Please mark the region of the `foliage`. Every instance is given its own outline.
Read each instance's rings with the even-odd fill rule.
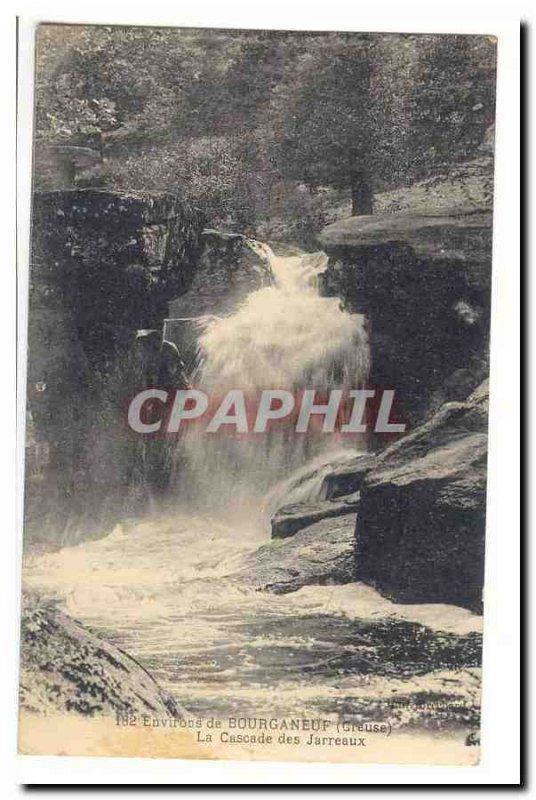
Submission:
[[[169,189],[187,196],[216,222],[252,232],[284,218],[294,231],[302,227],[306,236],[323,222],[322,192],[330,188],[348,193],[357,171],[365,171],[374,191],[401,186],[472,157],[494,118],[495,42],[484,36],[311,33],[43,25],[38,32],[36,95],[36,136],[38,144],[65,142],[96,147],[104,154],[103,164],[78,179],[86,184],[138,189]]]

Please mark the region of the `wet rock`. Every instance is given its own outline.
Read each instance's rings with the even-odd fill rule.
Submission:
[[[293,592],[303,586],[313,584],[320,585],[346,583],[354,580],[354,547],[355,513],[349,513],[342,516],[323,519],[296,533],[289,539],[275,539],[245,558],[240,571],[234,575],[234,579],[239,580],[260,589],[281,593]]]
[[[373,468],[376,462],[376,458],[374,454],[360,454],[350,461],[335,467],[327,473],[323,480],[320,492],[320,497],[331,500],[355,493],[359,491],[364,478],[368,471]]]
[[[304,503],[314,503],[353,493],[359,488],[360,482],[356,475],[355,481],[348,475],[348,482],[350,486],[356,485],[356,489],[351,488],[346,492],[337,492],[336,485],[331,486],[329,479],[341,469],[341,488],[344,481],[344,467],[348,465],[349,473],[360,470],[357,466],[363,458],[374,458],[368,454],[344,450],[332,455],[329,461],[311,462],[292,474],[284,483],[278,485],[266,499],[266,508],[270,509],[273,516],[282,506]],[[334,485],[339,481],[335,477]]]
[[[483,383],[464,403],[448,403],[427,422],[379,455],[376,467],[368,473],[362,484],[359,516],[356,525],[356,578],[369,583],[390,598],[400,602],[451,603],[479,612],[482,607],[486,488],[487,442],[487,383]]]
[[[82,625],[56,609],[33,598],[26,598],[21,627],[21,666],[20,687],[21,709],[36,713],[71,713],[86,716],[99,716],[120,713],[143,713],[181,719],[184,713],[178,704],[161,689],[149,673],[137,662],[121,650],[86,629]]]
[[[331,461],[318,466],[310,465],[304,468],[275,496],[271,497],[271,506],[276,509],[271,521],[273,538],[285,538],[321,520],[356,512],[359,504],[359,489],[365,475],[375,463],[374,454],[360,453],[353,455],[343,452]]]
[[[204,230],[202,237],[202,253],[189,292],[169,303],[169,320],[198,317],[209,314],[220,316],[226,316],[233,312],[248,294],[272,283],[272,277],[268,263],[256,244],[241,234],[227,233],[214,230]],[[170,331],[172,326],[168,325]]]
[[[293,535],[300,530],[324,519],[341,516],[346,514],[355,513],[359,505],[359,492],[341,499],[313,502],[304,502],[284,506],[280,508],[272,519],[272,538],[285,538]]]

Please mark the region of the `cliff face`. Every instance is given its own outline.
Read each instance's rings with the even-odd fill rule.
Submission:
[[[484,569],[487,447],[488,382],[479,387],[464,403],[446,403],[430,420],[378,455],[375,465],[364,478],[356,526],[356,577],[373,585],[390,598],[403,602],[449,603],[481,611]]]
[[[273,520],[273,535],[281,536],[304,520],[348,512],[351,504],[356,520],[355,578],[370,583],[392,599],[403,602],[450,603],[478,611],[482,608],[487,444],[487,387],[491,276],[493,162],[488,153],[451,170],[448,174],[376,197],[375,215],[339,218],[320,233],[320,243],[330,256],[323,292],[340,296],[349,310],[367,315],[371,356],[370,385],[394,387],[411,432],[378,454],[357,484],[350,473],[348,486],[333,470],[332,484],[342,490],[313,509],[282,508]]]
[[[195,271],[189,291],[171,302],[169,308],[169,317],[194,317],[206,314],[226,315],[235,311],[239,303],[250,293],[271,284],[272,279],[268,265],[254,249],[256,244],[242,235],[211,230],[205,230],[202,235],[203,250]]]
[[[340,294],[349,310],[367,314],[371,353],[371,385],[395,387],[409,422],[419,422],[446,401],[461,400],[486,377],[488,369],[489,315],[491,281],[492,203],[492,161],[486,157],[454,170],[451,175],[392,192],[377,199],[378,214],[340,219],[323,230],[318,239],[331,258],[324,280],[325,294]]]
[[[168,301],[189,288],[201,250],[202,215],[172,195],[122,194],[92,190],[36,192],[33,205],[29,313],[28,407],[35,449],[48,456],[28,482],[26,529],[29,537],[51,537],[70,540],[77,535],[72,529],[73,520],[81,528],[100,528],[143,493],[147,463],[159,482],[165,481],[165,466],[160,452],[146,459],[145,446],[130,435],[125,422],[126,403],[134,393],[148,383],[180,377],[181,364],[178,354],[161,350],[162,328]]]
[[[75,190],[36,193],[34,198],[32,227],[31,304],[48,308],[54,303],[54,316],[57,325],[58,312],[75,327],[78,339],[91,366],[99,366],[127,344],[136,330],[161,326],[170,299],[186,291],[191,283],[202,245],[201,238],[203,220],[200,214],[172,195],[121,194],[94,190]]]

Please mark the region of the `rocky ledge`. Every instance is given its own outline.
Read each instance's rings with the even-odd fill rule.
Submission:
[[[340,463],[334,462],[332,468],[324,465],[302,473],[297,481],[289,487],[287,494],[280,499],[281,505],[272,518],[272,542],[246,557],[239,571],[232,578],[277,593],[287,593],[308,585],[342,584],[355,580],[355,534],[356,516],[360,501],[360,488],[365,476],[375,462],[375,455],[360,453]],[[314,484],[318,487],[315,496],[310,497]],[[297,500],[303,493],[305,486],[307,499]]]
[[[77,622],[53,607],[33,597],[25,597],[21,629],[21,654],[20,699],[21,709],[35,713],[73,713],[86,716],[132,713],[158,714],[167,717],[182,718],[183,712],[177,703],[161,689],[149,673],[129,655],[89,631]]]
[[[287,539],[275,539],[245,558],[239,571],[231,577],[235,580],[261,590],[267,590],[280,594],[291,592],[307,585],[319,585],[348,583],[354,580],[355,513],[341,516],[321,519],[313,524],[304,523],[303,528]]]
[[[442,260],[459,260],[470,263],[472,256],[477,263],[486,262],[491,239],[492,211],[484,208],[455,207],[451,209],[435,209],[419,212],[402,212],[352,217],[340,220],[325,228],[319,236],[320,243],[328,250],[337,247],[367,247],[393,243],[410,246],[417,257],[438,258]]]
[[[375,197],[375,215],[340,218],[319,233],[319,244],[329,255],[328,268],[322,279],[324,294],[341,296],[348,311],[367,314],[372,366],[369,382],[377,386],[394,386],[407,418],[414,424],[421,422],[444,402],[463,400],[488,374],[489,315],[491,280],[493,161],[485,157],[463,165],[446,175]]]
[[[488,384],[487,380],[464,401],[444,404],[439,411],[409,434],[376,455],[359,455],[324,476],[316,501],[283,504],[272,518],[273,542],[249,557],[243,573],[256,574],[258,587],[280,592],[291,591],[307,584],[344,583],[357,580],[370,584],[390,599],[404,603],[443,603],[461,606],[475,612],[482,611],[486,485]]]
[[[357,512],[360,499],[359,491],[351,495],[343,497],[339,500],[331,500],[312,502],[304,502],[287,505],[277,511],[272,520],[272,538],[286,538],[293,535],[300,530],[322,520],[338,517]]]

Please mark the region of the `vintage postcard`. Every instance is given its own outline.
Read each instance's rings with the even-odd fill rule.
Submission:
[[[480,757],[480,727],[497,38],[483,34],[328,32],[43,24],[36,28],[28,327],[19,747],[22,754],[452,765],[476,765]]]

